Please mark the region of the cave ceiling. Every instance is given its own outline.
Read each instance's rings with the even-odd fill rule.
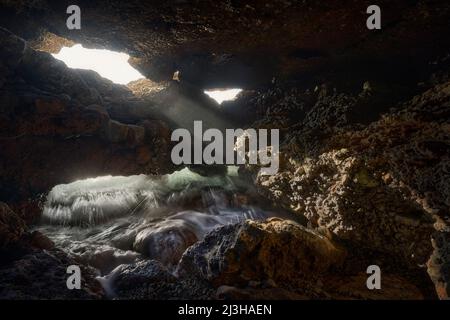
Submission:
[[[250,87],[266,83],[277,77],[306,76],[310,73],[329,68],[334,65],[368,68],[380,61],[395,58],[404,63],[417,59],[428,59],[421,53],[434,54],[450,45],[447,31],[450,15],[450,3],[446,1],[377,1],[382,10],[383,33],[366,29],[367,9],[371,1],[352,0],[311,1],[261,0],[241,1],[237,0],[221,1],[200,0],[194,1],[177,0],[151,1],[77,1],[82,13],[82,30],[68,30],[66,26],[66,8],[72,1],[51,0],[21,1],[13,2],[4,0],[0,2],[2,24],[26,40],[36,40],[45,32],[50,32],[82,44],[87,47],[112,49],[129,53],[133,57],[131,62],[151,80],[160,81],[171,79],[175,71],[179,70],[184,80],[203,87],[239,86]],[[19,25],[16,19],[25,22]]]

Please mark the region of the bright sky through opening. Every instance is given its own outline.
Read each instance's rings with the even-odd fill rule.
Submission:
[[[208,95],[210,97],[215,100],[220,104],[224,101],[234,100],[238,94],[243,90],[241,89],[228,89],[224,90],[205,90],[204,93]]]
[[[128,63],[129,55],[122,53],[99,49],[84,49],[80,43],[69,48],[64,46],[58,54],[52,54],[55,58],[63,61],[69,68],[86,69],[96,71],[101,76],[115,83],[125,85],[132,81],[144,78],[145,77],[141,74]]]

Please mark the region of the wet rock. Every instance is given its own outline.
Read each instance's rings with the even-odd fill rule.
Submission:
[[[159,262],[155,260],[147,260],[132,264],[119,266],[109,275],[100,279],[104,288],[106,288],[109,297],[119,299],[161,300],[172,299],[192,299],[201,300],[214,298],[215,291],[207,282],[191,276],[179,277],[174,276],[168,269]]]
[[[156,259],[166,265],[176,265],[180,259],[184,251],[198,240],[196,235],[182,220],[171,220],[156,226],[150,227],[139,232],[136,237],[133,247],[135,250],[147,256],[152,259]]]
[[[265,222],[247,221],[234,225],[229,225],[216,230],[207,235],[202,241],[195,244],[186,251],[181,260],[177,270],[179,274],[192,273],[210,281],[216,286],[227,285],[246,284],[249,280],[258,281],[272,280],[278,283],[282,283],[287,287],[305,288],[310,283],[333,268],[337,268],[342,263],[346,252],[334,244],[327,238],[292,221],[273,218]]]
[[[107,291],[110,297],[116,297],[122,299],[160,299],[167,294],[167,287],[176,282],[177,280],[162,264],[154,260],[146,260],[134,264],[122,265],[116,268],[112,273],[100,280]]]
[[[127,250],[123,250],[107,245],[93,245],[80,242],[73,242],[67,249],[70,256],[80,263],[94,268],[100,271],[101,274],[107,274],[113,270],[116,267],[122,264],[129,264],[137,262],[141,259],[141,255],[135,251]]]

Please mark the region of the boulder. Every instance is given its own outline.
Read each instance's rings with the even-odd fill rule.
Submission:
[[[132,264],[124,264],[117,267],[108,275],[100,279],[102,284],[107,290],[108,295],[111,297],[118,297],[122,299],[147,299],[151,296],[155,296],[155,288],[163,286],[165,284],[174,283],[176,279],[161,263],[155,260],[148,260],[146,261],[142,261]]]
[[[214,295],[215,290],[207,283],[199,279],[193,278],[189,276],[176,278],[163,264],[155,260],[146,260],[131,264],[119,266],[106,276],[99,279],[106,290],[109,297],[120,299],[155,299],[159,300],[172,299],[211,299]]]
[[[184,251],[198,240],[196,234],[181,220],[170,220],[162,223],[158,226],[152,227],[143,230],[137,234],[133,247],[137,251],[153,259],[160,261],[166,265],[176,265],[179,261]]]
[[[346,254],[345,251],[325,237],[292,221],[272,218],[264,222],[248,220],[238,224],[225,226],[210,233],[200,242],[196,243],[184,253],[177,270],[178,274],[194,273],[200,277],[212,282],[215,286],[226,285],[243,285],[251,281],[272,281],[288,286],[300,287],[313,282],[333,268],[339,267],[343,261]]]

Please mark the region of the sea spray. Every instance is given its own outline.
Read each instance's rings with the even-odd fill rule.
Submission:
[[[264,219],[271,216],[281,216],[279,211],[275,212],[265,209],[264,200],[258,196],[252,185],[239,178],[234,167],[229,169],[227,174],[211,176],[202,176],[186,168],[168,175],[160,176],[137,175],[125,177],[119,176],[107,176],[76,181],[68,184],[55,186],[48,195],[44,210],[42,222],[39,229],[50,237],[56,244],[79,262],[96,268],[106,286],[110,286],[109,275],[113,269],[148,259],[158,260],[170,269],[174,269],[185,250],[194,243],[200,240],[209,232],[223,225],[239,222],[245,219]],[[108,287],[108,291],[112,292],[114,288]]]

